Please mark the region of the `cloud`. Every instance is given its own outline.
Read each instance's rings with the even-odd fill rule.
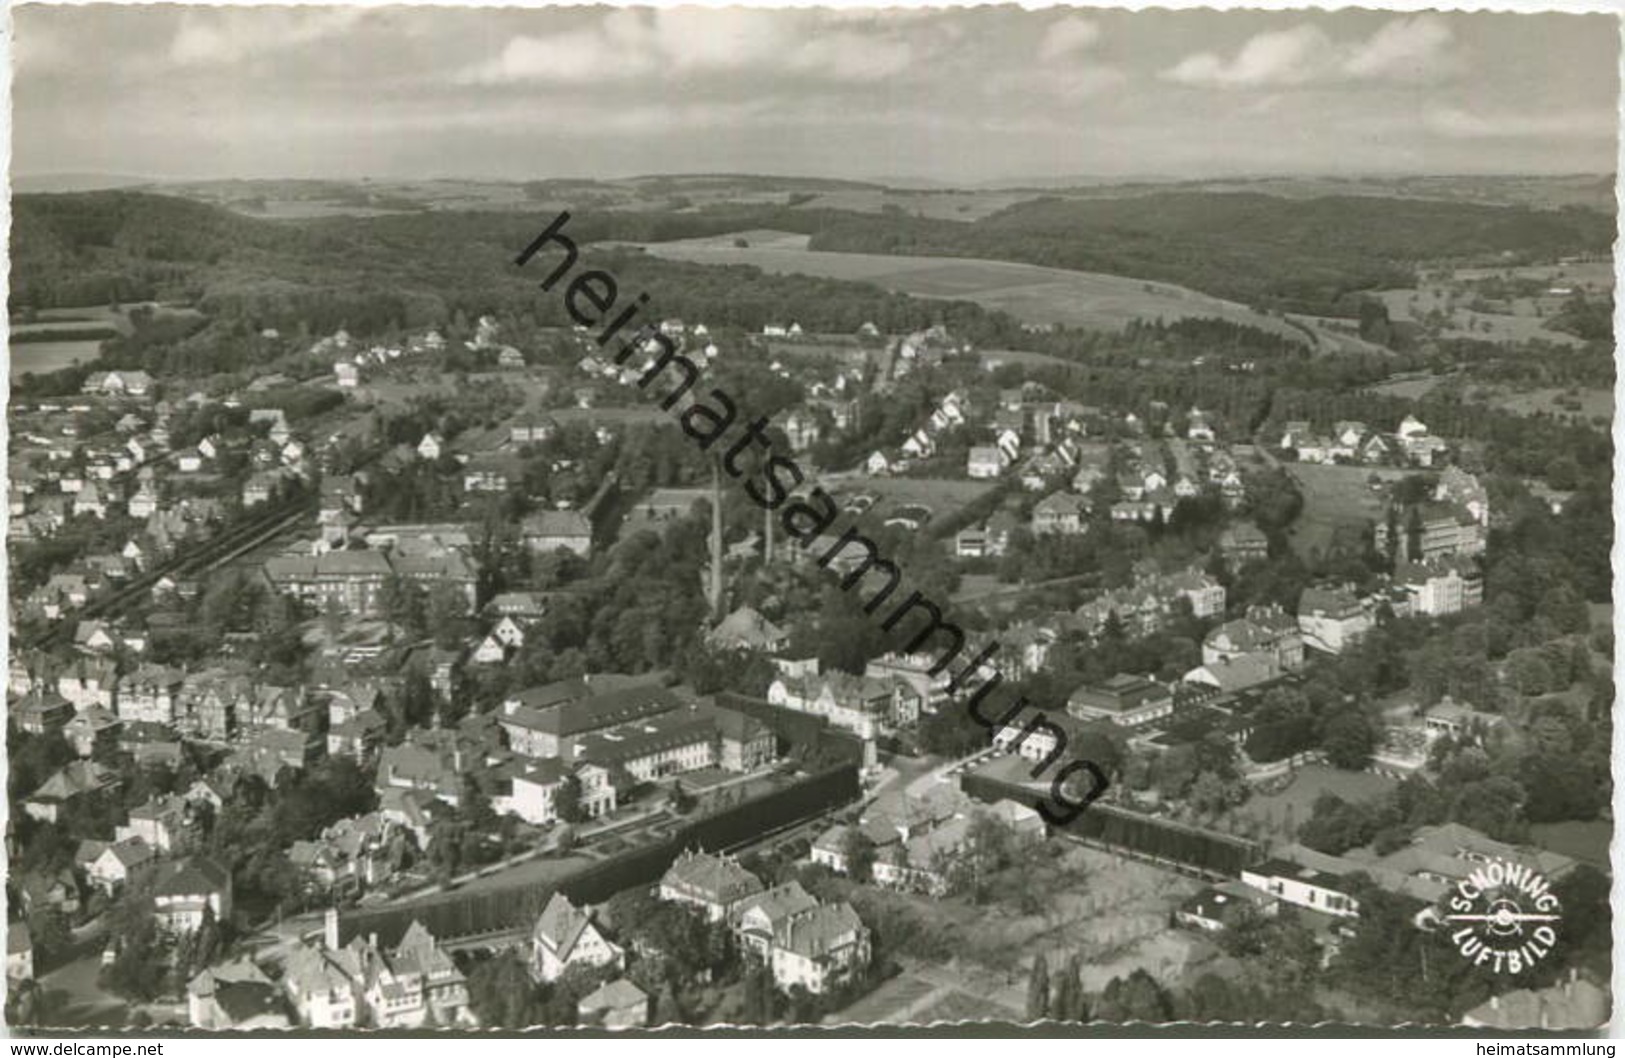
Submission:
[[[1355,78],[1422,80],[1433,74],[1452,72],[1458,67],[1459,57],[1453,50],[1454,38],[1449,26],[1436,16],[1423,15],[1388,21],[1369,39],[1355,48],[1343,62],[1345,73]]]
[[[1612,138],[1615,134],[1617,117],[1612,112],[1579,110],[1540,114],[1507,112],[1489,115],[1454,106],[1437,106],[1424,113],[1424,126],[1438,135],[1454,139],[1471,140],[1542,138]]]
[[[1041,61],[1050,62],[1070,57],[1091,47],[1101,37],[1097,23],[1079,16],[1067,16],[1049,25],[1039,46],[1039,57]]]
[[[252,7],[236,11],[220,10],[204,15],[196,11],[187,11],[170,45],[169,59],[180,66],[225,65],[271,50],[304,46],[349,31],[367,14],[364,8],[339,8],[292,12],[261,13]]]
[[[1322,82],[1377,81],[1419,81],[1443,77],[1460,69],[1460,56],[1454,51],[1455,38],[1448,25],[1432,14],[1389,20],[1364,41],[1336,42],[1317,25],[1307,23],[1287,29],[1262,32],[1247,40],[1229,61],[1212,51],[1192,54],[1161,74],[1164,79],[1191,86],[1242,88],[1286,87]]]
[[[348,31],[366,15],[364,8],[333,8],[305,11],[257,11],[254,7],[236,11],[214,11],[207,16],[188,10],[169,45],[169,59],[186,68],[237,62],[269,50],[305,46]],[[252,24],[243,19],[244,15],[252,16]]]
[[[741,8],[718,9],[684,8],[648,11],[616,10],[581,28],[538,36],[523,35],[511,38],[495,58],[463,68],[454,79],[466,84],[609,82],[641,78],[657,73],[698,75],[735,73],[750,70],[845,81],[889,79],[911,68],[932,40],[952,38],[951,32],[922,37],[916,30],[904,36],[905,20],[873,15]]]

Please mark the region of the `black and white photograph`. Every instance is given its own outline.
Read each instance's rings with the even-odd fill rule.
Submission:
[[[1079,1037],[1450,1031],[1459,1057],[1479,1039],[1558,1037],[1590,1056],[1613,1018],[1615,263],[1622,11],[1034,7],[19,5],[11,7],[7,222],[5,1032],[334,1048],[396,1038],[865,1035]]]

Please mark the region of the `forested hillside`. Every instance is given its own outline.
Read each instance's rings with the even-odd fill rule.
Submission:
[[[971,224],[892,215],[883,219],[826,217],[813,233],[814,250],[980,257],[1173,282],[1263,308],[1320,315],[1358,315],[1357,291],[1412,286],[1415,263],[1440,258],[1514,260],[1608,251],[1614,238],[1611,218],[1579,207],[1552,211],[1385,198],[1333,197],[1298,200],[1255,194],[1172,193],[1120,199],[1082,200],[1051,198],[1022,203]]]
[[[15,205],[12,311],[136,300],[181,300],[198,305],[222,329],[325,333],[342,326],[363,335],[398,328],[437,326],[456,315],[494,314],[544,325],[568,325],[560,297],[539,295],[540,261],[524,273],[511,264],[516,253],[553,218],[553,213],[440,213],[312,221],[274,221],[245,218],[219,208],[162,196],[115,192],[68,196],[18,196]],[[751,267],[714,268],[660,260],[628,248],[594,247],[583,254],[615,275],[628,295],[648,291],[651,314],[692,318],[755,330],[770,322],[787,323],[791,315],[808,330],[851,333],[867,321],[891,334],[942,323],[979,342],[1011,341],[1022,333],[1015,321],[966,302],[924,301],[887,293],[867,284],[790,275],[770,277]],[[612,213],[573,217],[566,232],[582,246],[602,239],[657,240],[732,229],[743,213],[731,208],[701,215]]]

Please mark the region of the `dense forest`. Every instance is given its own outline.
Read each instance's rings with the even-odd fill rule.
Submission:
[[[1022,203],[972,223],[772,205],[731,204],[664,211],[585,210],[572,218],[568,232],[579,241],[655,242],[722,234],[749,228],[773,228],[811,235],[814,249],[990,258],[1174,282],[1264,308],[1358,318],[1364,289],[1410,286],[1416,261],[1447,258],[1513,263],[1520,258],[1607,251],[1614,226],[1604,215],[1575,207],[1553,211],[1381,198],[1333,197],[1299,200],[1262,195],[1181,192],[1122,199],[1041,199]],[[219,305],[264,314],[323,284],[364,297],[392,290],[397,315],[432,311],[435,293],[473,312],[502,298],[504,267],[536,219],[510,213],[431,213],[308,221],[262,221],[174,198],[126,192],[18,196],[14,232],[18,306],[48,307],[209,293]],[[641,260],[638,280],[681,275],[684,267]],[[765,306],[746,303],[737,308],[737,321],[754,323]],[[405,262],[424,262],[411,270],[423,283],[393,284]],[[889,296],[873,295],[868,317],[882,316]],[[787,294],[762,288],[763,300]],[[290,256],[306,267],[288,270]]]
[[[434,214],[281,223],[241,217],[219,208],[162,196],[117,192],[69,196],[19,196],[16,203],[14,310],[158,299],[191,302],[214,320],[212,337],[253,334],[268,328],[287,334],[325,334],[342,327],[360,335],[443,325],[460,313],[471,319],[488,313],[535,326],[568,326],[561,298],[538,295],[538,278],[511,265],[514,255],[552,215]],[[652,312],[752,330],[784,320],[791,307],[807,330],[852,333],[867,321],[892,334],[942,323],[967,337],[991,344],[1014,341],[1024,332],[1013,319],[966,302],[926,301],[888,293],[866,284],[798,276],[769,276],[748,267],[717,268],[659,260],[631,248],[594,247],[592,263],[614,275],[627,295],[647,291]],[[736,211],[720,211],[715,219],[659,214],[601,214],[573,219],[565,232],[583,246],[594,240],[676,238],[746,223]]]
[[[903,217],[830,218],[813,233],[813,249],[990,258],[1173,282],[1263,308],[1320,315],[1358,316],[1358,291],[1412,286],[1414,262],[1425,259],[1495,259],[1499,262],[1608,250],[1614,238],[1609,217],[1581,208],[1550,211],[1367,197],[1326,197],[1299,201],[1258,194],[1171,193],[1124,199],[1076,200],[1053,198],[1024,202],[970,224]]]

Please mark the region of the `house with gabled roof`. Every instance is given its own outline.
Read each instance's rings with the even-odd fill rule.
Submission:
[[[862,972],[868,965],[871,953],[870,932],[849,903],[821,904],[782,919],[776,928],[769,965],[776,987],[786,991],[799,986],[815,994],[827,992]]]
[[[121,784],[116,773],[96,762],[88,760],[77,760],[67,764],[49,777],[24,803],[24,812],[31,817],[49,823],[57,822],[62,807],[77,799],[111,791]]]
[[[83,866],[87,882],[111,896],[126,885],[140,885],[157,867],[157,851],[141,837],[125,836],[111,843],[98,843],[102,848]]]
[[[211,916],[217,922],[229,922],[232,911],[232,879],[229,870],[206,856],[197,855],[163,865],[153,886],[154,913],[161,927],[167,932],[177,934],[192,932],[201,927],[206,917]]]
[[[1327,653],[1340,654],[1374,626],[1373,608],[1360,598],[1347,586],[1313,586],[1303,590],[1298,604],[1298,623],[1306,645]]]
[[[818,906],[818,901],[804,889],[798,881],[793,880],[755,894],[741,902],[735,912],[733,928],[743,948],[764,959],[770,956],[774,937],[790,917]]]
[[[762,891],[764,887],[759,879],[740,865],[733,857],[688,849],[684,851],[662,876],[658,890],[659,899],[685,904],[700,910],[710,922],[725,922],[746,899]]]
[[[325,1029],[340,1029],[358,1025],[363,1013],[361,992],[352,976],[353,962],[344,951],[334,952],[321,945],[300,944],[291,951],[285,962],[282,985],[302,1027]]]
[[[1085,520],[1088,512],[1088,502],[1082,496],[1065,492],[1056,492],[1038,502],[1033,509],[1032,522],[1032,532],[1036,535],[1077,535],[1085,531],[1087,527]]]
[[[640,1028],[648,1025],[650,1002],[648,995],[629,980],[622,977],[604,984],[578,1001],[577,1006],[578,1022],[583,1025],[596,1025],[607,1029]]]
[[[241,959],[201,970],[187,983],[188,1019],[191,1027],[208,1030],[242,1030],[289,1029],[291,1021],[282,990],[250,959]]]
[[[534,980],[545,983],[555,980],[572,966],[581,965],[595,967],[611,966],[624,968],[624,949],[609,940],[599,927],[591,910],[578,908],[562,893],[554,892],[532,929],[529,970]]]
[[[715,650],[751,650],[771,654],[781,651],[788,645],[789,635],[786,630],[766,618],[752,606],[744,605],[733,611],[706,634],[706,642]]]

